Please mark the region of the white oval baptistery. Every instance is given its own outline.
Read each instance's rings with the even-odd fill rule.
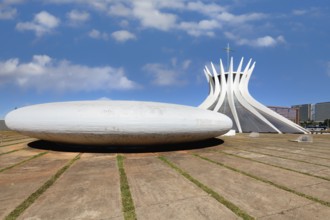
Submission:
[[[21,108],[12,111],[6,115],[5,120],[6,125],[11,129],[32,137],[45,140],[64,143],[94,145],[133,145],[156,144],[164,144],[197,141],[219,136],[229,131],[232,127],[232,123],[231,119],[223,114],[194,107],[164,103],[132,101],[77,101],[73,102],[62,102],[34,105]]]

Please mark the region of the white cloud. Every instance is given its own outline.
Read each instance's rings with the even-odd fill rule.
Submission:
[[[41,36],[45,34],[50,33],[60,24],[60,20],[58,18],[51,14],[46,11],[42,11],[37,14],[34,17],[33,21],[29,22],[21,22],[17,23],[16,28],[17,30],[22,31],[30,30],[31,31],[35,31],[35,34],[40,37]]]
[[[266,18],[264,17],[268,17],[265,14],[261,13],[251,13],[247,14],[235,15],[231,13],[227,12],[224,12],[220,14],[216,17],[221,21],[226,22],[231,25],[243,24],[251,21],[260,20]]]
[[[111,98],[107,97],[100,97],[102,98],[98,98],[97,100],[106,101],[113,100]]]
[[[215,34],[215,29],[217,29],[221,27],[219,23],[215,20],[202,20],[198,22],[181,22],[179,26],[179,29],[184,30],[190,35],[198,37],[199,36],[204,36],[202,35],[213,37]]]
[[[186,60],[179,66],[177,66],[177,59],[173,58],[171,61],[171,65],[166,65],[159,63],[152,63],[146,64],[143,68],[143,70],[147,72],[152,78],[152,83],[156,85],[163,86],[183,85],[187,83],[187,80],[183,79],[182,80],[182,76],[189,67],[191,62],[190,60]]]
[[[255,36],[266,35],[262,33],[270,30],[269,26],[261,24],[267,19],[267,23],[273,17],[269,15],[252,11],[248,13],[235,13],[231,11],[231,7],[214,1],[203,1],[199,0],[195,1],[177,0],[119,0],[115,1],[111,0],[100,0],[96,1],[82,0],[48,0],[47,2],[66,4],[72,4],[83,5],[110,16],[120,17],[117,24],[123,28],[128,29],[127,23],[137,23],[136,28],[143,29],[157,29],[163,31],[182,31],[194,37],[205,37],[223,36],[223,30],[233,33],[234,32],[238,33],[243,31],[246,38],[257,38]],[[253,42],[246,39],[242,39],[241,43],[258,46],[269,46],[273,44],[270,38],[260,38]],[[273,38],[277,43],[281,40]],[[303,13],[296,10],[296,13]],[[257,22],[260,25],[257,27]]]
[[[0,20],[7,20],[12,19],[16,16],[17,12],[18,11],[14,8],[9,7],[5,8],[1,8],[1,5],[0,7]]]
[[[80,25],[89,20],[90,19],[90,15],[89,13],[85,11],[71,10],[71,11],[67,13],[67,17],[69,20],[69,24],[76,26],[76,25]]]
[[[273,47],[279,44],[285,43],[285,38],[281,35],[275,38],[272,37],[267,35],[267,36],[256,38],[258,39],[251,39],[241,38],[241,37],[234,34],[233,33],[225,32],[225,36],[229,39],[234,41],[239,45],[245,45],[255,47]]]
[[[121,3],[116,3],[118,4],[111,5],[109,8],[108,13],[111,15],[120,16],[127,17],[125,16],[130,16],[131,14],[131,8],[128,7]]]
[[[215,15],[225,11],[226,10],[225,7],[223,7],[213,3],[211,4],[206,4],[200,1],[196,1],[198,2],[188,2],[186,8],[187,10],[194,11],[207,15],[208,15],[211,17],[213,17]]]
[[[121,31],[116,31],[111,34],[111,35],[116,41],[120,42],[124,42],[128,40],[131,40],[136,39],[136,36],[132,33],[128,31],[124,30],[119,30]]]
[[[153,1],[133,1],[133,6],[134,4],[133,10],[132,12],[135,17],[138,18],[142,26],[142,27],[153,28],[165,31],[169,30],[174,27],[175,27],[177,17],[173,14],[169,13],[164,13],[155,7],[156,6]]]
[[[109,35],[108,34],[104,32],[100,32],[99,30],[94,29],[92,30],[88,33],[89,37],[93,38],[94,39],[100,39],[107,40],[109,39]]]
[[[115,68],[110,66],[92,67],[76,64],[72,64],[71,62],[64,60],[57,61],[46,55],[34,55],[32,61],[24,63],[19,61],[19,59],[15,58],[3,61],[0,61],[0,82],[3,84],[13,84],[21,88],[31,88],[40,91],[56,91],[60,92],[73,91],[86,91],[109,90],[126,90],[138,88],[138,84],[128,79],[124,72],[123,68]]]

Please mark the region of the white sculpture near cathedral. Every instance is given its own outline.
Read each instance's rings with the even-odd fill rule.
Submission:
[[[233,58],[231,57],[228,70],[226,72],[221,59],[220,62],[219,71],[217,71],[212,62],[211,65],[211,72],[207,66],[204,70],[209,86],[209,94],[202,104],[198,107],[225,114],[231,118],[233,122],[233,129],[240,133],[253,132],[289,133],[307,133],[309,132],[300,126],[272,110],[255,100],[250,94],[248,90],[248,84],[256,62],[252,63],[252,58],[243,69],[243,64],[244,58],[242,58],[236,70],[234,70],[233,63]],[[226,49],[229,55],[229,45]]]

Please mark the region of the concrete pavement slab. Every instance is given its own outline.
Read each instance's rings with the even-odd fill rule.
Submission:
[[[330,167],[330,159],[324,159],[325,157],[320,158],[320,157],[310,154],[310,152],[307,152],[303,150],[297,150],[289,152],[289,151],[284,150],[270,149],[250,148],[246,150],[248,150],[249,151],[264,154],[268,155],[267,154],[280,157],[286,158],[294,160],[298,160],[305,161],[309,163],[313,163],[318,165],[322,165]],[[242,149],[244,148],[239,148]]]
[[[11,151],[24,148],[25,146],[26,148],[26,143],[19,143],[21,144],[16,144],[4,147],[0,147],[0,154]]]
[[[330,212],[330,208],[326,208],[326,210],[323,205],[317,204],[309,204],[296,208],[292,209],[288,209],[284,211],[267,216],[264,216],[259,219],[266,220],[329,220]]]
[[[128,177],[131,192],[135,206],[136,213],[138,219],[212,219],[238,219],[237,216],[224,206],[208,195],[202,190],[189,181],[155,157],[146,157],[142,159],[137,157],[136,159],[130,158],[125,160],[125,170]]]
[[[22,151],[17,151],[12,153],[0,156],[0,170],[2,169],[16,164],[40,153],[40,152],[31,151],[27,150],[20,150]]]
[[[2,219],[6,216],[12,211],[29,196],[45,183],[49,178],[53,175],[71,159],[78,154],[76,153],[50,153],[43,156],[36,158],[21,165],[5,171],[0,174],[0,219]]]
[[[325,153],[330,153],[330,148],[325,148],[323,147],[319,148],[314,146],[316,145],[310,146],[312,145],[305,145],[305,143],[302,143],[298,145],[284,144],[286,145],[274,145],[276,146],[271,145],[269,146],[264,144],[263,148],[270,149],[281,149],[291,151],[299,150],[303,150],[307,152]]]
[[[193,156],[186,156],[184,157],[169,157],[169,159],[192,176],[232,202],[245,211],[256,218],[289,209],[298,207],[312,203],[311,201],[288,192],[279,189],[275,187],[228,169]]]
[[[306,160],[306,158],[310,160],[309,161],[317,163],[318,160],[323,161],[321,162],[325,164],[323,165],[330,165],[330,152],[328,153],[318,153],[309,151],[304,148],[296,149],[287,149],[275,147],[267,147],[263,148],[248,148],[249,151],[254,151],[267,154],[271,154],[275,156],[281,156],[299,160],[301,157],[301,160]],[[242,150],[242,147],[238,148]]]
[[[260,178],[267,180],[274,183],[306,194],[325,201],[330,202],[330,182],[328,181],[302,174],[267,165],[236,157],[227,155],[221,153],[217,154],[211,153],[202,153],[201,156],[208,158],[214,161],[219,162],[226,165],[253,175]]]
[[[306,173],[323,177],[330,179],[330,168],[329,168],[322,166],[295,161],[287,159],[279,158],[275,156],[270,156],[262,154],[251,152],[240,150],[226,150],[225,148],[224,152],[232,154],[262,162],[276,166],[286,168],[300,172]]]
[[[76,161],[55,183],[55,184],[37,199],[18,219],[80,219],[122,219],[121,204],[121,199],[119,181],[119,177],[115,155],[97,154],[83,154],[80,160]]]
[[[7,146],[8,146],[16,144],[25,143],[25,144],[35,140],[37,139],[32,138],[28,138],[24,137],[26,138],[22,138],[18,139],[14,138],[13,139],[0,142],[0,148]]]

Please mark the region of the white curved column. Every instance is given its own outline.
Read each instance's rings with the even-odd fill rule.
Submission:
[[[242,131],[239,119],[237,114],[236,107],[234,101],[234,94],[233,75],[233,58],[231,58],[230,65],[228,73],[228,103],[230,108],[235,122],[238,130],[241,134],[242,132]]]
[[[220,108],[223,104],[227,93],[227,83],[225,77],[225,72],[223,64],[221,58],[220,61],[220,73],[219,73],[221,81],[221,89],[219,98],[217,103],[214,109],[214,111],[216,111],[218,112]]]

